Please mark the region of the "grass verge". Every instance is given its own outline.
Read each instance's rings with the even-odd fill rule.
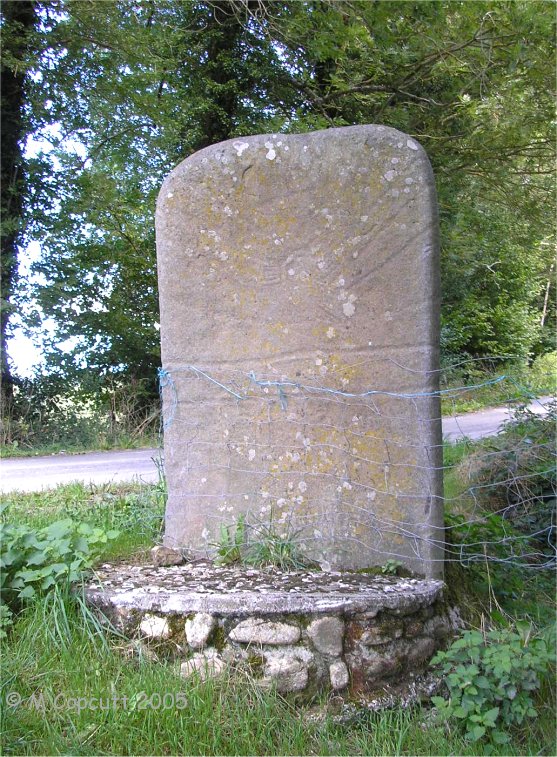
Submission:
[[[427,709],[396,709],[376,714],[363,710],[351,722],[339,723],[328,713],[326,699],[305,708],[274,693],[260,691],[248,678],[236,676],[205,682],[180,679],[174,669],[138,656],[132,644],[116,637],[109,640],[80,604],[56,591],[27,609],[20,618],[5,651],[2,692],[2,704],[13,701],[14,692],[22,699],[18,705],[2,707],[2,754],[142,755],[146,754],[243,755],[248,754],[381,755],[470,755],[479,753],[455,731],[433,722]],[[493,754],[552,754],[553,724],[549,700],[529,729],[513,733],[511,743]]]
[[[235,675],[208,682],[180,679],[175,667],[151,660],[132,642],[106,633],[80,600],[57,590],[30,604],[17,619],[3,644],[1,693],[1,753],[6,754],[73,754],[77,755],[168,754],[214,755],[218,754],[411,755],[488,754],[475,744],[468,743],[452,724],[435,722],[428,707],[400,708],[376,714],[361,708],[348,722],[339,722],[333,715],[335,703],[324,698],[307,707],[272,692],[261,691],[246,676]],[[74,484],[39,494],[6,495],[2,518],[39,527],[61,518],[72,517],[106,529],[119,529],[122,534],[101,559],[130,558],[151,547],[160,534],[164,504],[163,487],[122,485],[88,486]],[[510,575],[482,564],[467,568],[450,562],[446,578],[455,601],[475,608],[476,617],[494,611],[532,617],[536,607],[548,610],[553,604],[550,579],[544,590],[539,574],[508,568]],[[555,753],[555,698],[552,683],[546,680],[537,697],[537,718],[509,731],[510,743],[491,747],[489,754],[528,754],[551,755]],[[471,450],[465,443],[447,448],[447,460],[456,463]],[[454,495],[460,491],[457,476],[447,483]],[[14,692],[20,703],[14,707]]]

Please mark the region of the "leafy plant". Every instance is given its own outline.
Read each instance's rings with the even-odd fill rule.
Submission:
[[[400,561],[393,559],[388,559],[381,567],[381,573],[388,575],[397,575],[399,570],[404,565]]]
[[[537,357],[534,361],[531,367],[531,385],[536,391],[543,392],[557,392],[557,351],[553,351]]]
[[[82,523],[76,523],[70,519],[64,519],[38,530],[24,525],[0,524],[0,565],[1,571],[0,586],[3,603],[15,608],[23,601],[45,592],[57,585],[68,585],[78,580],[84,570],[90,567],[109,542],[119,536],[116,530],[107,531]]]
[[[12,625],[13,621],[13,613],[7,605],[2,602],[0,605],[0,640],[6,639],[7,635],[6,630]]]
[[[553,660],[552,648],[543,637],[533,637],[530,624],[517,623],[517,631],[510,628],[483,633],[475,630],[465,632],[446,652],[438,652],[430,664],[437,666],[444,678],[449,695],[448,699],[439,696],[431,698],[441,720],[453,719],[460,722],[465,731],[466,740],[477,741],[485,737],[500,745],[509,741],[509,735],[502,728],[510,726],[521,725],[526,718],[536,717],[537,712],[533,694],[540,686],[542,677],[548,673]]]
[[[242,562],[243,556],[243,550],[246,546],[245,527],[245,517],[240,515],[235,524],[225,525],[221,524],[219,541],[215,545],[217,552],[216,563],[222,565],[227,565]]]

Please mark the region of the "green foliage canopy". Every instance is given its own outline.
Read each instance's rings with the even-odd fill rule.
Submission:
[[[153,205],[162,179],[177,162],[201,147],[233,136],[275,131],[294,132],[359,123],[382,123],[410,133],[426,147],[437,177],[442,231],[443,345],[446,354],[515,354],[526,356],[547,351],[555,291],[551,278],[554,199],[552,188],[554,144],[550,131],[554,110],[552,6],[546,2],[362,2],[358,0],[291,2],[248,0],[91,3],[39,0],[33,54],[27,63],[25,115],[28,135],[50,139],[50,146],[29,161],[25,219],[27,239],[39,240],[43,252],[33,285],[19,290],[29,323],[38,326],[46,315],[57,323],[49,345],[49,366],[63,378],[87,368],[102,378],[113,374],[152,381],[159,361]],[[61,351],[59,342],[73,337],[75,350]]]

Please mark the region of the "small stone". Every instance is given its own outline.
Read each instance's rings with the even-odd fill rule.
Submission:
[[[145,636],[149,638],[163,640],[168,638],[171,632],[169,624],[167,619],[162,617],[150,614],[146,614],[140,624],[140,632]]]
[[[309,673],[307,664],[302,657],[298,650],[285,650],[271,655],[266,655],[266,659],[267,663],[265,667],[264,676],[260,681],[260,685],[266,688],[270,687],[274,685],[277,691],[281,693],[300,691],[304,690],[307,686],[309,679]],[[312,655],[308,652],[307,659],[311,659]]]
[[[436,616],[429,619],[424,626],[424,635],[431,636],[439,640],[444,640],[449,636],[450,630],[450,622],[446,617]]]
[[[226,664],[215,649],[209,648],[205,652],[194,654],[192,658],[182,663],[180,669],[180,676],[187,678],[196,673],[202,681],[221,675],[226,671]]]
[[[414,641],[408,653],[408,662],[412,665],[419,665],[429,660],[433,655],[435,651],[436,645],[434,640],[430,638],[421,638]]]
[[[379,655],[371,661],[367,662],[365,669],[367,677],[371,679],[379,680],[385,677],[388,677],[399,671],[403,661],[395,656],[381,656]]]
[[[179,565],[185,562],[185,559],[181,551],[159,545],[151,548],[151,556],[153,563],[156,567],[162,567]]]
[[[405,622],[405,633],[406,637],[411,638],[418,636],[422,633],[424,626],[423,622],[418,619],[414,618],[415,619],[410,619]]]
[[[316,648],[321,653],[333,656],[337,656],[342,653],[343,645],[344,623],[339,617],[326,617],[315,620],[308,626],[307,631],[308,635]]]
[[[402,637],[403,633],[403,628],[401,624],[393,622],[392,624],[379,626],[372,626],[366,629],[361,636],[360,641],[363,645],[370,646],[377,646],[389,643]]]
[[[206,613],[198,613],[191,619],[186,620],[185,625],[185,634],[188,645],[193,649],[200,649],[205,646],[216,624],[216,620],[214,616]]]
[[[349,682],[349,673],[346,664],[341,660],[337,660],[329,665],[329,673],[331,685],[334,690],[340,690],[346,688]]]
[[[300,629],[297,627],[286,623],[267,621],[257,618],[250,618],[241,622],[230,632],[229,637],[232,641],[266,645],[281,645],[294,644],[298,642],[301,636]]]

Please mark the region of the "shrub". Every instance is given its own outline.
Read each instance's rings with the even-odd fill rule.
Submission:
[[[465,458],[458,466],[458,475],[462,481],[469,484],[469,490],[478,504],[488,511],[501,513],[524,533],[539,534],[540,541],[554,540],[556,482],[555,459],[555,424],[557,420],[557,403],[550,403],[544,415],[537,415],[524,406],[515,410],[513,419],[505,424],[503,432],[482,442],[474,453]]]
[[[84,571],[90,567],[108,543],[119,535],[117,531],[108,531],[90,526],[84,523],[76,523],[70,519],[57,521],[46,527],[37,530],[25,525],[0,524],[0,567],[1,571],[0,586],[2,603],[13,609],[18,607],[24,601],[47,591],[56,585],[68,585],[78,580]]]
[[[532,388],[540,393],[557,392],[557,351],[553,351],[540,356],[533,361],[530,372],[530,383]]]
[[[552,648],[543,637],[532,637],[530,624],[518,625],[517,631],[510,628],[483,633],[476,631],[467,631],[445,652],[438,652],[430,664],[438,667],[443,676],[450,698],[432,697],[432,702],[436,706],[440,720],[452,719],[462,723],[467,740],[478,741],[485,737],[499,744],[509,742],[509,736],[500,728],[522,724],[525,719],[538,716],[533,694],[540,686],[542,679],[550,670],[553,660]]]

